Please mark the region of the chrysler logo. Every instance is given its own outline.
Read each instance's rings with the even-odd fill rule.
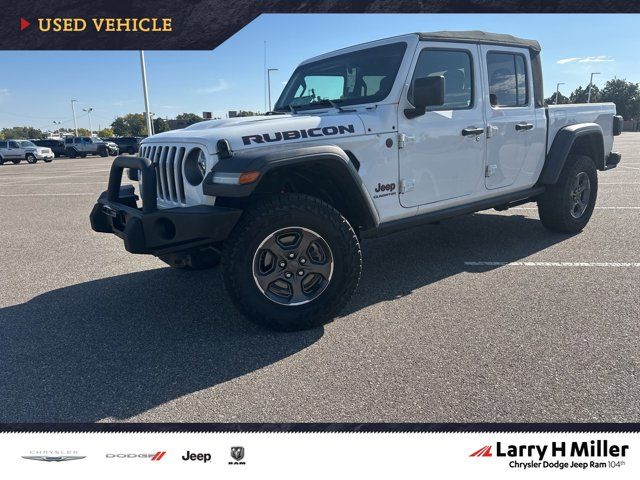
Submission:
[[[53,456],[39,455],[34,455],[30,456],[22,456],[23,459],[34,460],[38,461],[51,462],[61,462],[74,460],[78,460],[86,458],[86,456],[68,455]]]

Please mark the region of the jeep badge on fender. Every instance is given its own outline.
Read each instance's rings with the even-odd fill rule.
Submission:
[[[361,277],[363,239],[494,207],[502,210],[529,202],[536,203],[542,225],[554,232],[577,234],[588,224],[596,203],[599,173],[615,168],[622,158],[613,149],[613,137],[621,132],[623,120],[613,103],[545,105],[542,90],[541,48],[537,41],[499,34],[471,31],[408,34],[350,47],[304,61],[296,68],[271,112],[263,116],[209,120],[185,128],[152,135],[141,142],[138,156],[117,156],[111,168],[108,189],[98,199],[90,215],[92,229],[122,238],[126,251],[157,256],[173,268],[196,271],[221,265],[225,287],[233,303],[249,320],[272,329],[284,331],[311,329],[332,321],[348,303]],[[187,452],[185,460],[205,461],[204,455]],[[134,184],[120,185],[124,169]]]

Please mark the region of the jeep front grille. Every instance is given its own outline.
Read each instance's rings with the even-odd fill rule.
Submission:
[[[185,147],[165,145],[142,145],[140,156],[150,160],[156,165],[157,188],[158,200],[167,203],[169,202],[178,205],[185,204],[185,195],[183,175],[183,163],[185,156]]]

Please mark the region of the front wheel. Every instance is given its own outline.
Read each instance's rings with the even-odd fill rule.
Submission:
[[[12,163],[16,165],[21,163],[21,160],[23,159],[19,159],[20,158],[16,159],[12,159]]]
[[[330,322],[348,302],[355,290],[361,276],[362,258],[359,241],[349,222],[333,207],[317,198],[300,194],[285,194],[269,198],[247,209],[224,245],[222,264],[226,289],[237,308],[252,322],[274,330],[289,331],[310,329]]]
[[[108,157],[109,155],[109,151],[105,148],[101,149],[100,149],[99,153],[98,151],[100,157]]]
[[[544,226],[550,230],[563,233],[578,233],[587,225],[593,212],[597,196],[598,182],[596,167],[591,158],[583,155],[573,155],[568,157],[558,180],[556,184],[549,186],[545,192],[538,201],[538,209],[540,218]]]
[[[37,163],[37,158],[32,154],[27,154],[26,157],[26,159],[29,164],[33,164]]]

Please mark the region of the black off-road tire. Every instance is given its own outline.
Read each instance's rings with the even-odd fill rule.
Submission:
[[[18,158],[19,159],[13,159],[11,160],[13,164],[17,165],[21,163],[22,159]]]
[[[134,155],[136,152],[134,147],[127,147],[125,151],[130,155]]]
[[[215,267],[220,263],[220,254],[212,248],[204,248],[177,255],[162,255],[158,258],[173,268],[185,270],[203,270]]]
[[[362,255],[357,235],[347,220],[332,206],[315,197],[301,194],[281,194],[262,200],[246,210],[223,247],[222,264],[225,287],[237,309],[251,321],[266,328],[279,331],[294,331],[310,329],[331,322],[351,298],[358,284],[362,268]],[[254,260],[261,244],[274,233],[289,228],[297,228],[316,233],[330,249],[333,265],[331,278],[319,295],[307,303],[295,305],[283,305],[270,299],[261,291],[254,276]]]
[[[71,148],[66,150],[66,156],[69,158],[73,159],[77,157],[78,153],[75,149]]]
[[[107,148],[101,148],[98,152],[99,156],[102,157],[107,157],[109,156],[109,152]]]
[[[47,158],[43,160],[45,161],[43,162],[47,163],[51,163],[53,160],[53,158]]]
[[[565,233],[578,233],[587,225],[593,212],[597,197],[598,183],[597,171],[593,160],[589,157],[582,155],[571,155],[567,159],[557,183],[548,187],[538,201],[538,210],[540,219],[545,227],[551,231]],[[576,181],[580,175],[584,180],[585,174],[589,181],[589,199],[583,203],[587,205],[582,213],[576,217],[571,213],[575,203],[572,199],[576,188]]]
[[[28,153],[30,154],[27,154],[25,158],[26,158],[27,163],[32,164],[33,164],[37,163],[37,159],[34,154]]]
[[[4,157],[3,159],[0,155],[0,165],[3,165],[4,163]]]

